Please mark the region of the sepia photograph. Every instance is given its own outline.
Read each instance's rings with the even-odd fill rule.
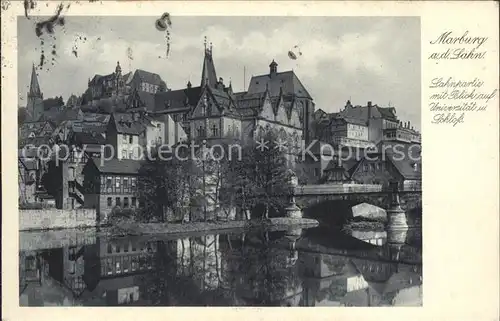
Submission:
[[[31,15],[30,1],[25,1],[25,12],[17,16],[17,62],[19,265],[19,305],[23,307],[62,306],[88,306],[361,307],[423,306],[421,110],[421,20],[419,16],[178,16],[158,10],[158,16],[91,15],[66,15],[71,4],[60,3],[52,16]]]

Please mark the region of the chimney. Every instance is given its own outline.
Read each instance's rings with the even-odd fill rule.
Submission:
[[[368,117],[367,122],[367,126],[369,126],[371,117],[372,115],[372,103],[373,102],[369,101],[367,103],[368,111],[367,119]]]

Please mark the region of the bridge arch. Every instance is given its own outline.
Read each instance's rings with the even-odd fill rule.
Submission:
[[[379,209],[379,211],[385,211],[392,206],[391,202],[392,198],[390,193],[386,191],[370,192],[356,192],[332,193],[299,193],[295,196],[297,205],[303,210],[303,216],[316,219],[322,223],[329,225],[341,225],[354,217],[353,212],[353,207],[363,204],[365,206],[372,206]],[[421,191],[412,191],[410,192],[404,192],[400,193],[400,206],[406,212],[407,220],[413,224],[410,225],[418,225],[422,212]]]

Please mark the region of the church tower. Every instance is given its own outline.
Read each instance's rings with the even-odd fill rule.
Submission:
[[[204,59],[201,80],[201,87],[204,87],[206,85],[210,87],[216,87],[217,83],[218,83],[214,64],[212,56],[212,46],[211,42],[208,48],[207,45],[207,41],[205,36],[204,48],[205,47]]]
[[[33,63],[32,70],[29,92],[27,94],[27,104],[26,108],[30,115],[32,120],[36,121],[40,118],[43,113],[43,95],[40,88],[35,68]]]

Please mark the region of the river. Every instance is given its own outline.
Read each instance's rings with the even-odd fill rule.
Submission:
[[[101,237],[95,230],[23,233],[21,237],[19,290],[21,306],[422,306],[421,228],[395,232],[351,232],[349,236],[343,232],[322,227],[304,229],[299,228],[273,232],[257,231],[240,231],[223,234],[200,233],[179,237],[137,237],[111,238]]]

